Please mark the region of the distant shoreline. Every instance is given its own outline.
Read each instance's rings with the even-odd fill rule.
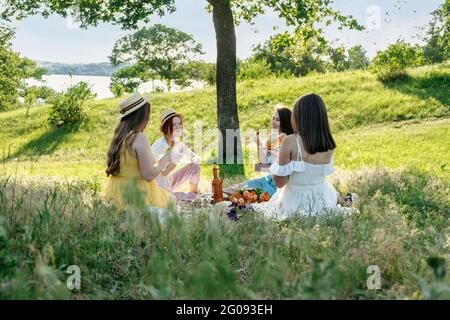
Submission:
[[[82,63],[70,64],[54,62],[44,61],[40,61],[36,61],[38,66],[46,69],[48,75],[65,75],[90,76],[102,76],[111,77],[114,72],[125,66],[122,65],[118,66],[113,66],[110,62],[92,63],[88,63],[84,64]]]
[[[110,89],[111,77],[109,76],[98,75],[56,74],[49,74],[51,73],[43,75],[42,82],[34,79],[29,79],[26,81],[28,85],[47,86],[58,92],[64,91],[72,85],[82,82],[86,82],[91,86],[91,90],[97,95],[95,99],[101,99],[112,98],[114,96]],[[158,88],[163,91],[167,90],[166,84],[158,79],[153,81],[148,81],[140,85],[138,88],[141,92],[152,92]],[[184,91],[203,88],[205,84],[195,80],[191,87],[181,88],[173,84],[171,92]]]

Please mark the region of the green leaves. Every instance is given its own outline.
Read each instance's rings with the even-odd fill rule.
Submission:
[[[365,49],[360,45],[352,47],[348,51],[348,61],[350,69],[355,70],[360,69],[364,69],[368,67],[370,62]]]
[[[378,52],[373,61],[371,68],[372,72],[376,73],[381,81],[389,81],[398,79],[406,75],[406,69],[409,67],[415,67],[424,63],[423,52],[420,48],[414,47],[402,40],[398,40],[396,44],[392,44],[384,51]]]
[[[450,12],[450,0],[446,0],[437,10],[432,13],[433,18],[426,28],[426,35],[423,40],[425,40],[424,53],[425,57],[429,63],[440,63],[450,58],[450,18],[449,20]]]
[[[0,19],[7,21],[19,20],[31,15],[35,15],[39,14],[47,18],[51,13],[56,13],[64,17],[73,16],[79,21],[82,28],[86,28],[89,26],[95,26],[102,22],[107,22],[119,25],[124,29],[136,29],[139,22],[150,23],[150,17],[154,15],[162,16],[175,10],[174,0],[129,1],[127,0],[115,0],[111,1],[95,0],[31,0],[27,1],[19,0],[10,0],[0,12]]]
[[[26,87],[24,81],[24,79],[30,78],[41,79],[43,74],[47,71],[38,67],[35,62],[27,58],[22,57],[17,53],[12,50],[10,42],[14,35],[14,30],[4,25],[0,24],[0,65],[2,66],[0,69],[0,112],[6,110],[15,108],[18,104],[18,98],[20,94]]]
[[[80,21],[81,27],[95,26],[100,22],[107,22],[119,25],[124,29],[136,29],[139,22],[149,23],[152,15],[162,16],[176,11],[174,0],[131,1],[121,0],[108,1],[96,0],[31,0],[27,1],[17,0],[10,0],[0,14],[1,19],[7,21],[26,18],[26,16],[39,14],[46,17],[52,13],[56,13],[64,17],[73,16]],[[352,16],[343,15],[331,7],[332,1],[328,0],[208,0],[209,5],[224,1],[232,7],[236,25],[241,20],[252,23],[255,17],[265,13],[269,8],[274,11],[291,26],[298,27],[312,26],[312,24],[327,18],[326,23],[329,24],[333,21],[337,21],[341,27],[361,30],[362,28]]]
[[[254,59],[262,61],[266,61],[269,65],[273,73],[278,74],[291,74],[297,76],[303,76],[311,72],[324,72],[326,69],[326,60],[328,53],[328,45],[321,35],[314,32],[311,33],[305,29],[298,30],[293,34],[287,32],[279,34],[269,39],[262,45],[258,45],[254,50]]]
[[[48,120],[51,127],[60,127],[64,125],[77,124],[85,120],[87,117],[85,109],[87,101],[95,97],[92,93],[88,84],[84,82],[80,82],[80,83],[71,87],[64,93],[57,94],[52,101],[52,108]]]
[[[141,29],[132,34],[123,37],[117,41],[110,56],[110,60],[113,65],[124,64],[130,64],[130,66],[123,68],[114,74],[113,78],[133,81],[132,79],[138,79],[143,82],[152,79],[160,79],[167,82],[170,91],[171,82],[173,81],[182,86],[189,84],[190,66],[196,56],[203,54],[202,46],[194,40],[192,36],[181,31],[159,24],[150,27]]]

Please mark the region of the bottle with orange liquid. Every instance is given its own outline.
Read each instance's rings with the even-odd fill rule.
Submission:
[[[212,190],[213,194],[213,201],[214,203],[218,203],[224,201],[223,194],[223,181],[225,176],[224,169],[214,167],[213,170]],[[222,178],[220,179],[218,173],[219,169],[222,173]]]

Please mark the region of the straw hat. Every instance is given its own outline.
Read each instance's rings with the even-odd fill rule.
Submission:
[[[161,114],[160,119],[161,123],[160,125],[160,129],[162,129],[163,125],[170,119],[171,119],[176,116],[180,117],[182,121],[184,120],[184,116],[183,115],[176,112],[175,110],[171,109],[165,109]]]
[[[128,115],[137,110],[143,106],[148,102],[150,102],[148,98],[143,96],[137,91],[124,100],[119,104],[120,112],[121,114],[119,118],[120,119]]]

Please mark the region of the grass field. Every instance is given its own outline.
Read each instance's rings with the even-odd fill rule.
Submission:
[[[449,157],[446,141],[449,133],[446,129],[449,115],[450,66],[445,64],[432,67],[424,67],[412,70],[410,79],[393,84],[383,84],[368,72],[355,72],[337,73],[298,79],[271,79],[259,81],[247,81],[238,85],[239,114],[242,130],[269,128],[271,113],[274,105],[281,102],[291,106],[300,95],[310,92],[315,92],[322,95],[328,107],[331,124],[339,145],[345,152],[337,152],[338,166],[354,169],[363,166],[385,165],[395,167],[415,165],[431,167],[444,175],[448,175],[448,168],[439,169]],[[56,129],[51,129],[46,122],[50,107],[41,107],[31,110],[29,117],[25,117],[25,110],[21,110],[0,114],[0,136],[4,142],[0,154],[3,173],[42,176],[78,177],[100,179],[104,177],[105,154],[117,121],[117,107],[120,99],[107,99],[93,102],[89,109],[89,121],[81,126]],[[171,107],[186,115],[186,129],[191,131],[194,121],[201,120],[206,128],[214,128],[216,122],[215,89],[210,88],[203,90],[169,94],[156,94],[152,96],[152,120],[147,131],[152,141],[158,138],[158,121],[161,110]],[[415,143],[408,143],[407,138],[418,143],[425,142],[424,150],[432,146],[434,152],[424,151],[425,159],[421,161],[420,150]],[[391,157],[392,141],[401,150],[401,157]],[[248,177],[254,176],[252,169],[250,165],[245,169]],[[431,129],[434,125],[438,126],[442,138]],[[210,178],[211,172],[205,169],[204,176]],[[365,135],[364,141],[354,138],[360,135]],[[396,134],[402,135],[402,139],[395,139]]]
[[[300,217],[281,223],[260,219],[257,214],[245,214],[236,224],[217,212],[200,210],[190,218],[170,213],[164,222],[144,209],[133,208],[125,215],[117,216],[102,195],[105,155],[115,126],[119,99],[92,101],[86,123],[81,126],[51,129],[46,122],[50,107],[35,107],[26,118],[25,110],[0,113],[0,298],[156,299],[167,298],[232,298],[407,299],[450,298],[450,276],[440,277],[439,269],[450,271],[447,261],[450,253],[450,64],[410,69],[408,78],[394,83],[383,83],[365,71],[338,73],[299,78],[246,81],[238,84],[239,115],[242,129],[269,127],[273,105],[282,102],[290,107],[301,94],[312,92],[322,95],[328,108],[331,125],[338,145],[335,155],[336,172],[331,180],[340,192],[354,191],[360,195],[359,214]],[[147,131],[152,141],[158,137],[157,126],[160,111],[169,107],[185,114],[188,131],[194,120],[202,120],[207,128],[214,128],[216,122],[215,89],[208,88],[203,90],[152,96],[152,120]],[[65,269],[70,265],[78,265],[81,270],[82,287],[80,291],[67,290]],[[381,270],[382,286],[380,290],[367,290],[367,268],[376,264]],[[202,190],[208,190],[211,179],[211,166],[204,164]],[[247,163],[246,176],[258,176]],[[244,179],[235,177],[225,180],[229,183]]]

